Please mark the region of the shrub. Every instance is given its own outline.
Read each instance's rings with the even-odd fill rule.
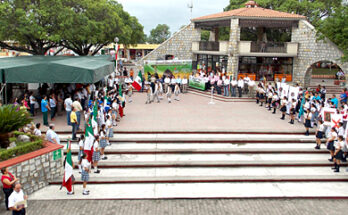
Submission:
[[[12,158],[12,157],[21,155],[43,148],[43,143],[42,138],[31,135],[26,134],[22,132],[16,132],[12,133],[17,137],[17,136],[22,135],[28,135],[31,139],[34,142],[18,143],[16,144],[17,146],[13,148],[6,150],[0,150],[0,161],[3,161]]]

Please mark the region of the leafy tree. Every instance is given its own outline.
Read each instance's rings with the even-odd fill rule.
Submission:
[[[165,24],[158,24],[156,28],[155,28],[150,31],[150,34],[148,42],[151,43],[156,44],[160,44],[164,42],[165,40],[169,39],[169,38],[171,34],[169,30],[169,26]]]
[[[320,33],[319,34],[319,39],[325,39],[325,37],[329,38],[332,42],[336,44],[344,53],[343,61],[348,61],[348,24],[347,26],[348,20],[348,6],[346,5],[338,8],[335,8],[333,15],[321,21],[318,29]]]
[[[201,41],[208,41],[210,36],[210,31],[206,30],[201,30]]]
[[[131,16],[126,12],[123,9],[122,5],[114,1],[108,0],[64,0],[66,5],[68,6],[66,22],[61,25],[62,37],[62,45],[80,55],[95,55],[104,46],[114,41],[115,36],[119,37],[119,42],[126,45],[131,44],[135,44],[144,39],[143,26],[139,24],[137,18]]]
[[[53,0],[2,0],[0,6],[0,47],[13,50],[26,52],[35,55],[43,55],[51,48],[57,46],[60,40],[60,36],[57,31],[59,23],[64,14],[60,13],[63,6],[61,0],[51,1]],[[10,40],[20,43],[17,47],[4,42]]]

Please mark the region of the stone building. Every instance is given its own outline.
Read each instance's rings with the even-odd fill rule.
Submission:
[[[269,81],[285,78],[289,82],[298,82],[302,84],[308,85],[311,75],[311,66],[320,61],[327,61],[335,63],[346,73],[348,73],[348,63],[341,62],[341,58],[344,54],[337,46],[327,39],[325,41],[317,39],[315,28],[308,22],[305,16],[295,14],[276,11],[259,7],[255,1],[249,1],[244,8],[219,13],[196,18],[187,26],[175,34],[157,48],[144,57],[139,63],[141,65],[147,60],[162,60],[171,55],[180,60],[192,60],[193,70],[218,70],[225,71],[230,75],[237,77],[243,77],[246,75],[257,81],[265,79]],[[210,36],[208,41],[201,41],[201,30],[206,30],[210,31]],[[229,31],[229,40],[223,41],[219,39],[222,34]]]

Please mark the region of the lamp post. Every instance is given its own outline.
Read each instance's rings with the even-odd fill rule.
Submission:
[[[118,46],[119,38],[117,37],[114,38],[115,46],[114,45],[115,53],[115,65],[116,75],[118,72],[117,68],[118,66],[117,60],[118,50]]]

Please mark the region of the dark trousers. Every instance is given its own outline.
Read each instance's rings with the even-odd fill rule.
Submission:
[[[44,112],[43,113],[43,124],[47,126],[49,125],[48,122],[48,111]]]
[[[75,140],[76,138],[76,134],[78,126],[78,124],[76,123],[72,123],[72,139]]]
[[[26,211],[24,207],[21,211],[12,211],[12,215],[25,215],[26,213]]]
[[[51,116],[51,120],[55,118],[57,107],[51,107],[51,111],[50,112]]]
[[[8,211],[8,199],[11,194],[13,191],[13,189],[11,188],[3,188],[3,191],[5,195],[5,200],[6,208]]]
[[[238,88],[239,97],[242,97],[242,89],[243,88],[239,87]]]
[[[30,111],[32,116],[36,115],[35,114],[35,104],[30,104]]]
[[[216,87],[217,93],[219,95],[221,95],[221,87],[219,86]]]

